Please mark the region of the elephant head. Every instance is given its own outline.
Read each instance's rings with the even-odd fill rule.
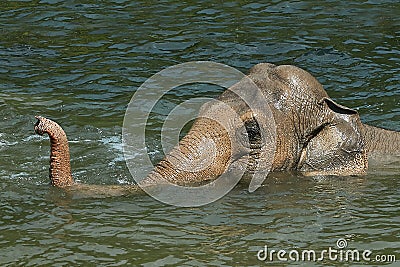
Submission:
[[[187,135],[155,168],[147,178],[147,181],[156,181],[163,178],[175,183],[190,182],[203,182],[217,177],[233,165],[249,171],[266,169],[274,171],[282,171],[293,170],[312,175],[349,175],[365,173],[368,163],[363,134],[363,125],[357,112],[334,102],[327,94],[320,83],[309,73],[299,68],[287,65],[280,66],[264,63],[253,66],[248,76],[227,90],[216,101],[203,105],[199,117]],[[232,109],[237,116],[235,116],[225,110]],[[182,171],[181,165],[192,166]],[[203,144],[214,144],[213,149]]]

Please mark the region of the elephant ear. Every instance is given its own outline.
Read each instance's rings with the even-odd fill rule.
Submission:
[[[368,161],[364,141],[362,134],[362,124],[357,111],[341,105],[328,98],[324,98],[320,103],[325,105],[326,111],[325,126],[320,129],[309,141],[302,151],[298,166],[298,169],[307,175],[355,175],[364,174],[368,165]]]
[[[326,103],[329,109],[338,114],[357,115],[358,115],[358,112],[355,110],[339,104],[332,100],[332,99],[326,97],[324,98],[323,98],[322,102]]]

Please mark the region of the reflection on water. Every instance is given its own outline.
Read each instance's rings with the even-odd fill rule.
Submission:
[[[127,184],[133,181],[125,165],[121,147],[121,126],[126,107],[134,92],[147,78],[166,67],[189,61],[210,60],[230,65],[245,72],[256,63],[294,64],[311,72],[326,88],[330,96],[340,103],[357,109],[364,121],[379,126],[399,130],[400,109],[398,31],[400,7],[398,1],[273,1],[269,3],[231,3],[162,1],[154,5],[143,2],[116,0],[106,2],[45,0],[41,1],[8,1],[1,5],[0,22],[2,33],[0,37],[0,180],[0,262],[1,266],[85,265],[89,262],[99,266],[139,265],[150,266],[178,265],[191,266],[256,266],[264,264],[257,260],[256,253],[266,245],[273,248],[289,250],[295,248],[320,250],[335,245],[337,238],[346,238],[351,249],[370,249],[376,254],[395,254],[400,258],[398,235],[400,219],[399,160],[385,166],[374,166],[366,177],[327,178],[307,178],[288,175],[273,175],[255,193],[248,193],[245,182],[217,202],[203,207],[188,209],[166,206],[145,195],[116,196],[108,198],[86,197],[72,197],[62,190],[48,189],[48,139],[33,134],[34,115],[48,116],[60,122],[69,135],[74,176],[83,183],[100,185]],[[161,104],[172,105],[197,96],[215,97],[222,88],[185,86],[172,92]],[[157,144],[164,109],[159,109],[149,121],[149,135],[153,158],[159,159],[162,149]],[[323,266],[318,262],[303,266]],[[344,263],[328,262],[340,266]]]

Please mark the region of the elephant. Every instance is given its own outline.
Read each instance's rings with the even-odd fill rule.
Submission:
[[[166,181],[180,185],[204,183],[215,179],[233,167],[242,169],[250,173],[256,169],[268,168],[273,172],[291,171],[307,176],[325,175],[339,176],[362,175],[366,174],[369,162],[391,154],[396,157],[400,155],[400,132],[379,128],[362,123],[357,111],[339,104],[332,100],[319,82],[308,72],[298,67],[290,65],[276,65],[268,63],[261,63],[252,67],[246,77],[223,92],[216,100],[203,105],[196,120],[187,134],[154,168],[140,183],[144,185],[155,185]],[[50,177],[51,185],[65,188],[76,184],[71,174],[70,159],[67,137],[62,128],[56,122],[36,115],[37,122],[34,127],[35,132],[41,135],[48,134],[51,142],[50,169]],[[260,88],[258,94],[248,89],[250,82]],[[234,111],[238,116],[229,116],[226,107]],[[238,96],[238,92],[246,97],[246,102]],[[275,131],[270,131],[272,118]],[[274,148],[270,149],[273,142]]]

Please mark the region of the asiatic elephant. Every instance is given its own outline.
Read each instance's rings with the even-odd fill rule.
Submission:
[[[305,175],[361,175],[367,172],[369,158],[379,158],[379,155],[400,155],[400,133],[363,124],[357,111],[338,104],[331,99],[318,81],[309,73],[297,67],[289,65],[276,66],[268,63],[260,63],[251,68],[247,77],[222,93],[217,100],[206,104],[201,109],[199,115],[187,135],[154,168],[142,182],[144,184],[156,184],[164,179],[175,184],[197,183],[215,179],[226,171],[233,165],[250,172],[255,168],[267,166],[273,171],[297,171]],[[43,117],[37,116],[38,121],[35,126],[35,132],[39,134],[49,133],[51,142],[50,179],[52,185],[62,187],[73,185],[74,181],[71,175],[67,137],[61,127],[56,123]],[[274,148],[271,152],[268,137],[272,137],[270,127],[271,115],[274,121]],[[248,89],[248,97],[255,104],[250,106],[238,96],[237,91],[246,94]],[[261,94],[254,94],[248,88],[249,80],[260,89]],[[239,115],[231,118],[224,110],[227,105]],[[270,114],[264,114],[262,105],[257,102],[267,103]],[[211,142],[214,146],[212,158],[207,147]]]

